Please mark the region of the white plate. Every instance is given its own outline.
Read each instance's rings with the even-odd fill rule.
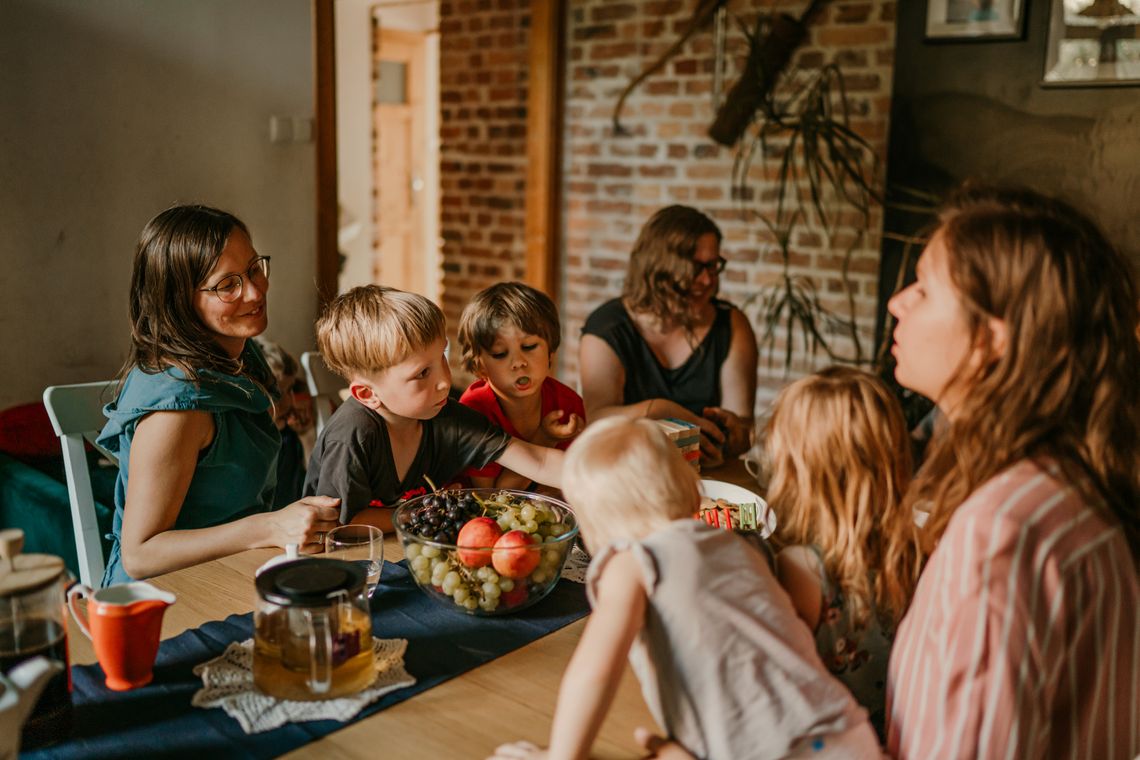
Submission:
[[[762,537],[767,538],[774,532],[777,523],[775,514],[768,506],[765,500],[757,494],[749,490],[731,483],[716,480],[702,479],[700,483],[701,494],[711,499],[723,499],[732,504],[753,503],[758,504],[758,515],[762,525],[760,532]]]

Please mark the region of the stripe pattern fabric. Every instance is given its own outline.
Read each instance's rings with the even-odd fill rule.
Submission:
[[[1140,755],[1140,585],[1135,562],[1121,528],[1098,513],[1062,482],[1055,466],[1022,461],[983,485],[957,509],[921,577],[911,607],[899,627],[890,663],[888,681],[888,751],[896,758],[1066,758],[1131,759]]]

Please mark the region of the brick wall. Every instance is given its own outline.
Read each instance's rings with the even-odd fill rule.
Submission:
[[[440,5],[441,191],[441,234],[444,240],[442,302],[453,344],[461,311],[475,293],[494,282],[523,279],[525,243],[526,113],[530,0],[443,0]],[[456,385],[464,380],[457,374]],[[450,355],[457,360],[458,349]]]
[[[630,249],[642,224],[658,208],[673,203],[691,204],[714,217],[725,236],[722,252],[731,263],[722,277],[722,295],[739,305],[780,275],[779,255],[764,227],[742,213],[742,202],[731,197],[732,151],[715,145],[705,134],[714,117],[712,98],[712,32],[699,33],[662,71],[648,80],[628,99],[622,121],[634,136],[614,137],[610,124],[614,103],[625,84],[672,42],[694,5],[688,0],[568,0],[563,180],[562,313],[565,333],[558,374],[572,384],[577,380],[577,342],[582,321],[595,306],[619,294]],[[503,278],[522,276],[525,89],[526,2],[457,1],[441,3],[443,102],[443,213],[446,309],[453,321],[472,291]],[[885,156],[894,33],[894,2],[833,0],[817,21],[798,58],[806,68],[835,60],[843,69],[856,116],[855,128]],[[876,210],[867,229],[850,217],[829,236],[816,226],[802,226],[794,238],[792,271],[815,279],[826,306],[846,309],[840,271],[842,252],[855,241],[850,271],[864,351],[869,353],[875,313],[881,215]],[[760,406],[784,381],[781,350],[771,368],[762,356]],[[508,33],[489,30],[492,18],[507,28],[506,18],[514,19],[510,48],[496,46],[494,62],[476,40]],[[735,81],[745,48],[741,34],[730,28],[727,85]],[[771,0],[738,0],[730,5],[749,24],[758,9],[771,7]],[[756,196],[770,206],[770,185],[755,185]],[[802,351],[796,353],[794,374],[811,367]],[[798,11],[805,3],[777,1],[776,6]],[[493,96],[507,97],[511,88],[517,98],[508,105]],[[841,335],[836,337],[837,348],[849,351]],[[476,114],[481,108],[492,117],[486,121]],[[465,38],[472,48],[459,49]]]

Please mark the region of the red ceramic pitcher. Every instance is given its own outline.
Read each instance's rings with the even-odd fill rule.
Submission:
[[[166,608],[175,602],[175,596],[144,582],[134,582],[103,588],[96,592],[82,584],[75,585],[68,591],[68,604],[82,632],[92,640],[97,658],[104,671],[108,688],[120,691],[135,688],[149,683],[153,677],[153,666],[159,645],[162,619]],[[82,597],[88,600],[86,615],[82,615],[75,602]]]

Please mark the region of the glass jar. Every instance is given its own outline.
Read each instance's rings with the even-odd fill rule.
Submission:
[[[0,530],[0,672],[6,674],[22,662],[39,655],[62,664],[63,668],[49,680],[23,728],[21,744],[24,749],[32,749],[54,743],[68,737],[72,729],[72,702],[66,622],[65,588],[70,577],[61,558],[45,554],[21,554],[25,534],[19,529]]]
[[[310,700],[333,698],[357,692],[371,685],[376,676],[370,612],[365,587],[366,575],[363,569],[350,562],[327,559],[308,559],[279,564],[264,571],[256,579],[258,601],[254,616],[255,634],[253,664],[254,683],[262,692],[281,699]]]

